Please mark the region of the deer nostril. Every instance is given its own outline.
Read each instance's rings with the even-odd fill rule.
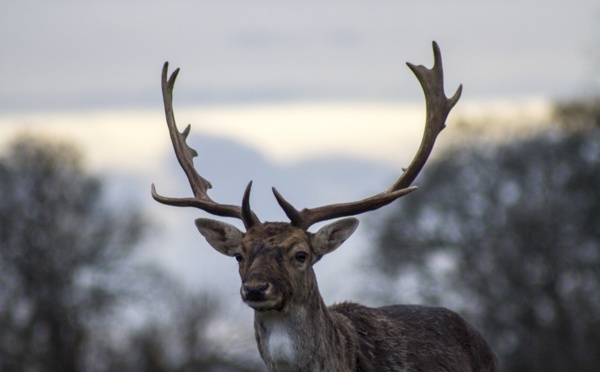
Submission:
[[[270,287],[269,283],[265,282],[256,282],[252,282],[243,284],[243,289],[244,295],[247,299],[252,300],[260,300],[264,299],[264,296]]]
[[[260,283],[256,283],[244,284],[244,286],[245,290],[249,292],[266,292],[269,286],[269,284],[265,282],[261,283],[259,282]]]

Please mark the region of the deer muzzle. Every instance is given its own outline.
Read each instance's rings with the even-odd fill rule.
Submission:
[[[282,296],[278,294],[273,285],[265,279],[255,277],[243,282],[240,291],[242,299],[246,304],[257,311],[282,310],[283,304]]]

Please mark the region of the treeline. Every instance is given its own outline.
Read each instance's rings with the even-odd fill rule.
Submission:
[[[81,155],[74,146],[24,135],[16,139],[0,159],[0,372],[71,372],[148,371],[156,372],[197,371],[251,371],[247,361],[229,359],[211,345],[207,328],[218,307],[218,300],[201,293],[186,293],[179,285],[156,268],[139,266],[131,255],[147,233],[149,224],[141,211],[131,204],[117,208],[106,204],[101,179],[85,172]]]
[[[503,372],[594,371],[600,366],[600,210],[600,99],[556,103],[552,123],[538,134],[505,143],[475,143],[450,150],[425,168],[417,182],[421,190],[394,205],[395,210],[380,224],[375,265],[386,279],[404,286],[419,301],[456,308],[481,329],[499,355]]]

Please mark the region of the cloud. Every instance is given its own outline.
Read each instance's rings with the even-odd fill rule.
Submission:
[[[441,43],[450,84],[464,83],[472,97],[491,97],[517,95],[551,96],[568,94],[581,88],[591,68],[585,50],[593,45],[600,7],[595,0],[561,1],[548,2],[511,0],[499,3],[480,3],[464,0],[450,2],[428,1],[423,2],[395,1],[361,2],[334,1],[325,4],[316,1],[248,2],[233,0],[216,2],[200,1],[108,1],[91,4],[66,1],[43,2],[39,1],[13,2],[3,5],[0,14],[0,45],[3,51],[0,68],[3,73],[3,87],[0,91],[0,109],[11,110],[135,107],[153,105],[161,100],[156,89],[161,64],[166,60],[182,67],[185,77],[180,93],[187,104],[299,100],[382,100],[419,99],[420,91],[413,89],[412,78],[403,65],[404,61],[431,64],[430,42],[435,39]]]

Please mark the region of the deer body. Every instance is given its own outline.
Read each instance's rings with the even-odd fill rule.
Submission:
[[[259,351],[269,371],[338,371],[342,372],[359,371],[445,371],[476,372],[497,371],[497,362],[492,351],[480,335],[457,314],[444,308],[427,307],[414,305],[397,305],[385,308],[370,308],[352,303],[342,303],[331,307],[301,308],[287,315],[255,313],[254,324]],[[280,332],[285,328],[285,338],[274,332]],[[422,316],[428,314],[427,319]]]
[[[268,222],[254,227],[244,234],[232,225],[207,219],[199,219],[195,222],[199,230],[218,252],[238,258],[242,282],[241,295],[243,300],[255,310],[254,329],[260,354],[270,371],[438,371],[495,371],[496,363],[494,354],[478,332],[455,313],[447,309],[412,305],[400,305],[372,308],[353,303],[344,303],[326,307],[320,294],[313,266],[322,256],[331,252],[341,245],[354,231],[359,221],[348,217],[321,228],[315,235],[287,224]]]
[[[344,218],[323,226],[314,234],[308,228],[317,222],[355,215],[380,208],[415,190],[411,185],[428,159],[438,134],[444,129],[447,116],[460,97],[461,87],[449,100],[444,94],[440,49],[434,42],[434,65],[432,69],[408,64],[417,77],[425,93],[427,111],[424,135],[419,150],[407,169],[389,189],[371,197],[354,202],[297,210],[273,188],[275,198],[291,222],[261,222],[251,209],[249,204],[251,181],[247,186],[241,206],[218,204],[206,194],[211,184],[197,173],[192,160],[198,154],[185,143],[191,127],[180,133],[177,129],[172,106],[172,92],[178,69],[167,79],[168,63],[164,66],[162,76],[163,96],[168,127],[177,158],[188,178],[194,194],[194,198],[171,198],[158,195],[153,184],[151,193],[155,200],[168,205],[197,207],[212,214],[241,219],[246,229],[246,233],[227,223],[203,218],[195,220],[197,228],[211,246],[222,254],[237,258],[241,280],[240,295],[245,303],[255,311],[254,328],[259,351],[269,371],[323,371],[334,372],[357,371],[403,371],[407,372],[426,371],[497,371],[496,357],[479,333],[457,314],[447,309],[412,305],[398,305],[376,308],[370,308],[354,303],[342,303],[327,308],[320,294],[313,267],[323,256],[335,251],[358,227],[357,218]]]

